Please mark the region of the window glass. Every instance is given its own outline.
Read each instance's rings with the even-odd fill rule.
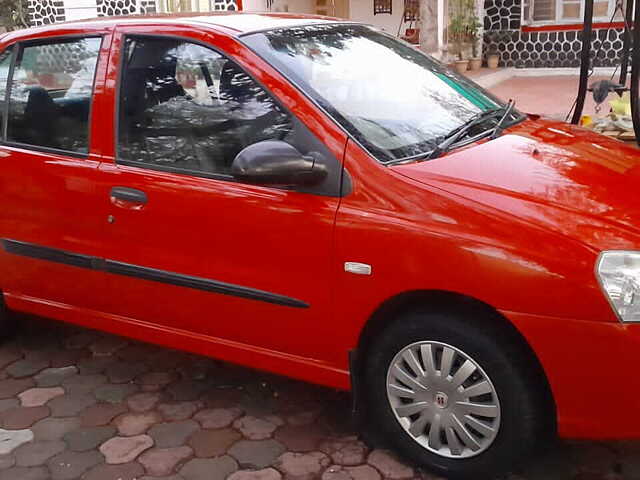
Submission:
[[[120,90],[120,106],[118,152],[119,160],[181,170],[214,174],[228,174],[234,158],[244,148],[261,140],[274,139],[288,140],[292,133],[291,119],[256,82],[239,68],[235,63],[211,49],[181,40],[154,38],[129,38],[126,45],[123,75]]]
[[[384,162],[424,155],[432,150],[442,137],[482,112],[498,108],[501,102],[472,82],[446,69],[431,58],[404,43],[364,25],[335,24],[285,28],[243,36],[243,42],[282,72],[319,103],[372,154]]]
[[[94,79],[101,41],[101,38],[88,38],[68,41],[27,46],[20,50],[14,70],[11,84],[7,141],[80,153],[88,152],[89,115],[91,104]]]
[[[0,140],[4,135],[4,117],[6,105],[6,92],[11,61],[12,55],[11,57],[12,49],[10,48],[0,53]]]

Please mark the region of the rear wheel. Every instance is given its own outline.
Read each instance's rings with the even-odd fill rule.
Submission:
[[[545,411],[521,350],[494,329],[484,327],[481,320],[471,321],[467,318],[433,313],[412,313],[396,321],[376,339],[367,351],[366,384],[370,401],[369,410],[380,434],[390,446],[414,461],[441,474],[452,477],[487,476],[499,474],[510,469],[532,450],[544,424]]]

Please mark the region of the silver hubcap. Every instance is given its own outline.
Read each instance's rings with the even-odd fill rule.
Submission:
[[[496,438],[500,424],[500,407],[496,391],[490,379],[478,364],[462,351],[452,346],[438,342],[425,341],[412,344],[402,349],[392,360],[387,373],[387,395],[393,412],[401,426],[415,441],[428,450],[442,456],[452,458],[467,458],[477,455],[487,449]]]

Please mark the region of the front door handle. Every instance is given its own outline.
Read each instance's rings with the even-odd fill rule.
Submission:
[[[110,195],[113,202],[113,200],[141,205],[146,204],[148,199],[146,193],[140,190],[127,187],[117,186],[111,188]]]

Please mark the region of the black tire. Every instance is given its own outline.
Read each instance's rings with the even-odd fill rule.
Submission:
[[[539,385],[535,380],[530,360],[519,345],[498,329],[491,328],[491,322],[483,322],[481,318],[476,318],[471,321],[462,315],[424,312],[415,312],[406,315],[394,322],[373,340],[366,353],[365,380],[367,410],[370,421],[369,425],[375,429],[378,437],[384,439],[388,446],[409,460],[448,478],[491,478],[511,470],[533,452],[546,426],[550,415]],[[430,451],[415,441],[404,429],[394,415],[387,396],[387,369],[397,353],[407,346],[420,341],[441,342],[457,348],[475,360],[493,382],[500,404],[500,426],[496,437],[487,449],[478,455],[467,458],[449,458]]]

